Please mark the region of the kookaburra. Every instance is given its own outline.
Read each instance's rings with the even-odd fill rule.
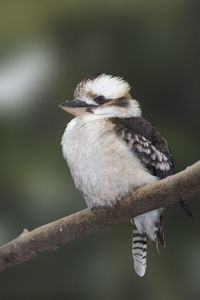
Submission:
[[[146,184],[154,182],[174,173],[173,162],[171,154],[166,140],[150,123],[143,118],[139,103],[131,97],[129,84],[121,78],[105,74],[101,74],[83,80],[77,85],[74,95],[74,100],[63,103],[59,106],[66,111],[76,116],[67,125],[61,142],[63,155],[69,166],[74,181],[76,186],[82,193],[89,208],[114,205],[123,196],[137,188]],[[143,276],[146,270],[147,242],[152,240],[158,247],[158,239],[164,245],[162,218],[163,209],[159,208],[131,219],[133,231],[132,253],[134,261],[134,267],[137,274]]]

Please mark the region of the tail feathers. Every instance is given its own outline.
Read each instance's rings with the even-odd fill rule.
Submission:
[[[182,200],[179,202],[181,207],[185,212],[187,215],[193,219],[193,216],[190,210],[189,209],[188,204],[186,200]]]
[[[147,264],[147,246],[152,241],[155,245],[159,254],[159,242],[164,248],[165,246],[163,222],[163,215],[159,212],[153,211],[147,213],[131,219],[131,221],[133,228],[132,254],[134,262],[134,267],[137,274],[142,277],[145,273]]]
[[[165,247],[164,232],[163,216],[162,214],[160,217],[160,218],[159,222],[156,222],[155,225],[155,232],[156,238],[155,242],[157,250],[159,253],[158,240],[159,240],[162,246]]]
[[[134,268],[137,274],[142,277],[145,274],[147,261],[147,237],[145,233],[140,234],[137,229],[133,229],[133,235],[132,248],[132,252],[134,263]]]

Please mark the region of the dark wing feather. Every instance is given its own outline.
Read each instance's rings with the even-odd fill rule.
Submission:
[[[123,119],[119,118],[113,118],[112,121],[115,125],[115,132],[127,145],[137,156],[151,174],[160,178],[164,178],[170,175],[174,174],[174,168],[173,159],[166,140],[148,121],[141,117],[135,117],[131,118],[127,118]]]
[[[130,118],[112,118],[111,120],[115,125],[115,132],[127,145],[137,156],[144,165],[152,175],[159,177],[161,179],[166,177],[175,173],[173,160],[172,155],[167,143],[166,139],[155,129],[153,125],[141,117],[134,117]],[[184,211],[191,217],[193,217],[187,205],[187,201],[184,199],[180,199],[180,204]]]

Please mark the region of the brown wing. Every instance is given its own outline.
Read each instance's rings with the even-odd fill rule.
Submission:
[[[172,156],[167,143],[166,139],[147,121],[143,118],[139,117],[134,117],[132,118],[127,118],[123,119],[119,118],[113,118],[112,121],[115,125],[115,132],[127,145],[137,156],[140,160],[151,173],[151,174],[160,178],[164,178],[174,173],[174,168]]]
[[[172,155],[167,143],[166,139],[155,129],[153,125],[141,117],[134,117],[132,118],[127,118],[123,119],[119,118],[112,118],[111,120],[115,125],[115,132],[127,145],[137,156],[149,171],[153,175],[158,177],[161,179],[166,177],[175,173],[173,160]],[[180,199],[180,204],[184,211],[191,217],[193,217],[188,207],[186,199]]]

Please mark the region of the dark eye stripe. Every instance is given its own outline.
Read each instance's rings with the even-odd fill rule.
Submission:
[[[104,96],[98,96],[94,98],[94,101],[99,104],[103,104],[107,101],[106,100]]]

